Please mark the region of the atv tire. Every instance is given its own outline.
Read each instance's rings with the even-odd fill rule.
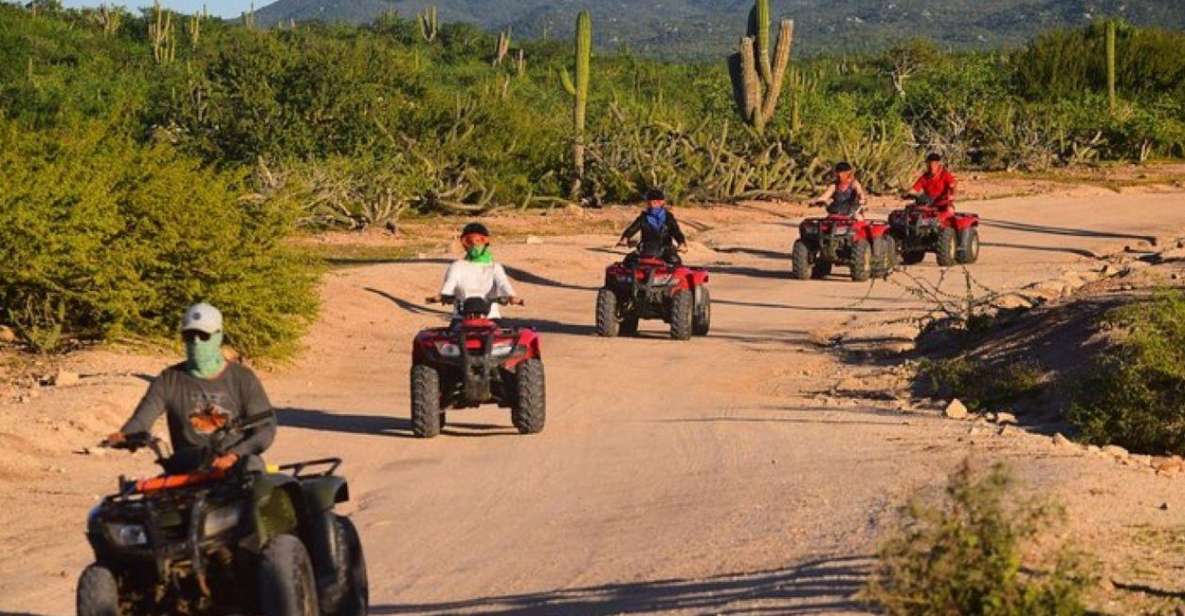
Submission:
[[[866,240],[858,240],[853,244],[852,251],[852,260],[850,266],[850,271],[851,279],[856,282],[861,282],[869,280],[873,272],[873,268],[875,264],[872,245]]]
[[[516,370],[516,397],[511,411],[513,424],[521,434],[536,434],[544,429],[546,414],[546,399],[545,376],[543,362],[538,357],[521,361]]]
[[[672,299],[670,322],[670,335],[673,340],[689,340],[693,333],[694,309],[694,295],[691,290],[677,291]]]
[[[76,609],[78,616],[122,616],[122,611],[120,605],[118,583],[114,574],[110,569],[103,565],[96,563],[88,566],[79,577],[76,593]]]
[[[895,260],[896,250],[895,243],[891,236],[887,235],[882,236],[874,239],[872,243],[872,276],[879,278],[886,277],[892,272],[895,267],[896,258]]]
[[[952,228],[948,227],[940,230],[938,236],[935,249],[938,265],[944,267],[949,267],[956,264],[956,231]]]
[[[596,333],[603,337],[615,337],[619,335],[621,323],[618,318],[617,296],[611,289],[603,288],[598,291],[596,303]]]
[[[366,616],[368,605],[368,581],[365,561],[358,533],[352,521],[347,517],[328,512],[325,514],[333,536],[331,578],[324,583],[319,584],[318,595],[320,599],[321,613],[325,616]]]
[[[971,226],[958,233],[958,247],[956,253],[956,258],[959,264],[974,264],[978,259],[980,243],[977,227]]]
[[[257,580],[259,609],[262,616],[318,616],[319,608],[315,577],[308,553],[303,543],[295,535],[281,534],[273,538],[264,548],[260,556]]]
[[[806,280],[812,277],[813,274],[811,265],[812,257],[811,252],[807,245],[800,240],[796,240],[792,249],[792,277],[799,280]]]
[[[708,334],[710,329],[711,315],[711,299],[709,289],[705,286],[700,286],[695,289],[696,300],[694,309],[695,309],[693,320],[693,334],[697,336],[704,336]]]
[[[441,409],[440,378],[438,371],[431,366],[416,363],[411,370],[411,417],[412,429],[415,436],[421,438],[432,438],[438,436],[441,430],[443,418],[443,410]]]

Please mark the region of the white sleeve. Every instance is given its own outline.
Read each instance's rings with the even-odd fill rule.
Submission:
[[[445,296],[455,296],[460,283],[459,277],[460,273],[455,261],[450,265],[446,271],[443,283],[440,291],[440,295]]]
[[[506,272],[502,265],[494,263],[494,282],[492,291],[495,297],[514,297],[515,293],[514,289]]]

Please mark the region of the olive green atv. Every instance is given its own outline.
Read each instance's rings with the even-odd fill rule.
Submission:
[[[216,470],[209,463],[242,439],[242,431],[274,418],[271,413],[225,424],[211,436],[205,463],[196,472],[173,474],[137,481],[121,478],[119,493],[106,498],[90,512],[86,532],[96,560],[82,572],[77,585],[77,612],[79,616],[132,616],[146,614],[261,614],[265,616],[365,616],[368,608],[368,582],[360,538],[350,519],[334,512],[335,504],[349,500],[347,481],[334,473],[342,460],[335,458],[296,463],[260,470],[243,460],[227,471]],[[138,433],[113,447],[134,451],[146,447],[152,449],[163,468],[170,462],[159,439]]]

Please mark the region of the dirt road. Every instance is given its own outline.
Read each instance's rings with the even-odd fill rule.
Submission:
[[[685,343],[668,340],[660,322],[643,323],[641,338],[604,340],[592,335],[592,310],[612,236],[548,237],[543,245],[496,245],[496,256],[508,266],[529,306],[509,312],[536,325],[544,336],[549,418],[543,435],[515,435],[505,411],[453,412],[443,437],[427,441],[410,438],[408,422],[408,349],[415,330],[442,321],[442,313],[416,302],[436,289],[447,255],[337,270],[325,282],[325,308],[300,361],[264,378],[284,426],[270,457],[274,460],[343,455],[354,496],[350,509],[361,530],[370,567],[373,613],[605,614],[662,611],[694,613],[859,613],[851,595],[864,578],[877,536],[905,496],[923,486],[935,486],[968,454],[1009,461],[1034,492],[1057,495],[1069,505],[1074,531],[1084,544],[1098,544],[1137,523],[1165,527],[1185,525],[1185,484],[1095,458],[1057,451],[1045,437],[1021,431],[980,433],[884,391],[882,396],[849,397],[844,383],[892,383],[888,366],[842,359],[817,344],[833,334],[900,317],[922,307],[897,283],[855,284],[842,279],[803,282],[788,280],[788,253],[802,209],[766,209],[728,223],[697,224],[694,210],[679,212],[695,230],[690,261],[711,267],[714,308],[712,335]],[[0,405],[0,550],[0,612],[71,613],[74,578],[89,557],[82,533],[86,511],[121,472],[148,472],[148,458],[72,454],[120,422],[145,385],[133,374],[158,372],[166,358],[90,356],[81,385],[49,392],[28,403]],[[1096,257],[1185,229],[1185,196],[1168,193],[1005,199],[965,205],[984,216],[982,261],[971,270],[979,283],[1001,291],[1057,276],[1067,267],[1086,268]],[[910,272],[938,279],[933,256]],[[945,283],[956,292],[965,282],[953,274]]]

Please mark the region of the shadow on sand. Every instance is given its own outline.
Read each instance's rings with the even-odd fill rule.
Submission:
[[[382,415],[365,415],[352,413],[293,408],[277,409],[277,417],[280,426],[352,434],[386,436],[401,438],[415,438],[410,420],[406,417],[401,417]],[[510,425],[508,413],[506,425],[451,421],[447,422],[441,434],[445,436],[469,438],[518,435],[517,430]],[[447,414],[451,417],[463,414],[463,410]]]
[[[856,556],[813,560],[793,567],[700,579],[672,579],[614,584],[522,594],[433,603],[375,605],[370,607],[370,614],[441,614],[478,613],[502,616],[561,615],[593,616],[671,611],[718,614],[771,614],[802,615],[864,610],[854,596],[864,583],[871,566],[869,557]]]

